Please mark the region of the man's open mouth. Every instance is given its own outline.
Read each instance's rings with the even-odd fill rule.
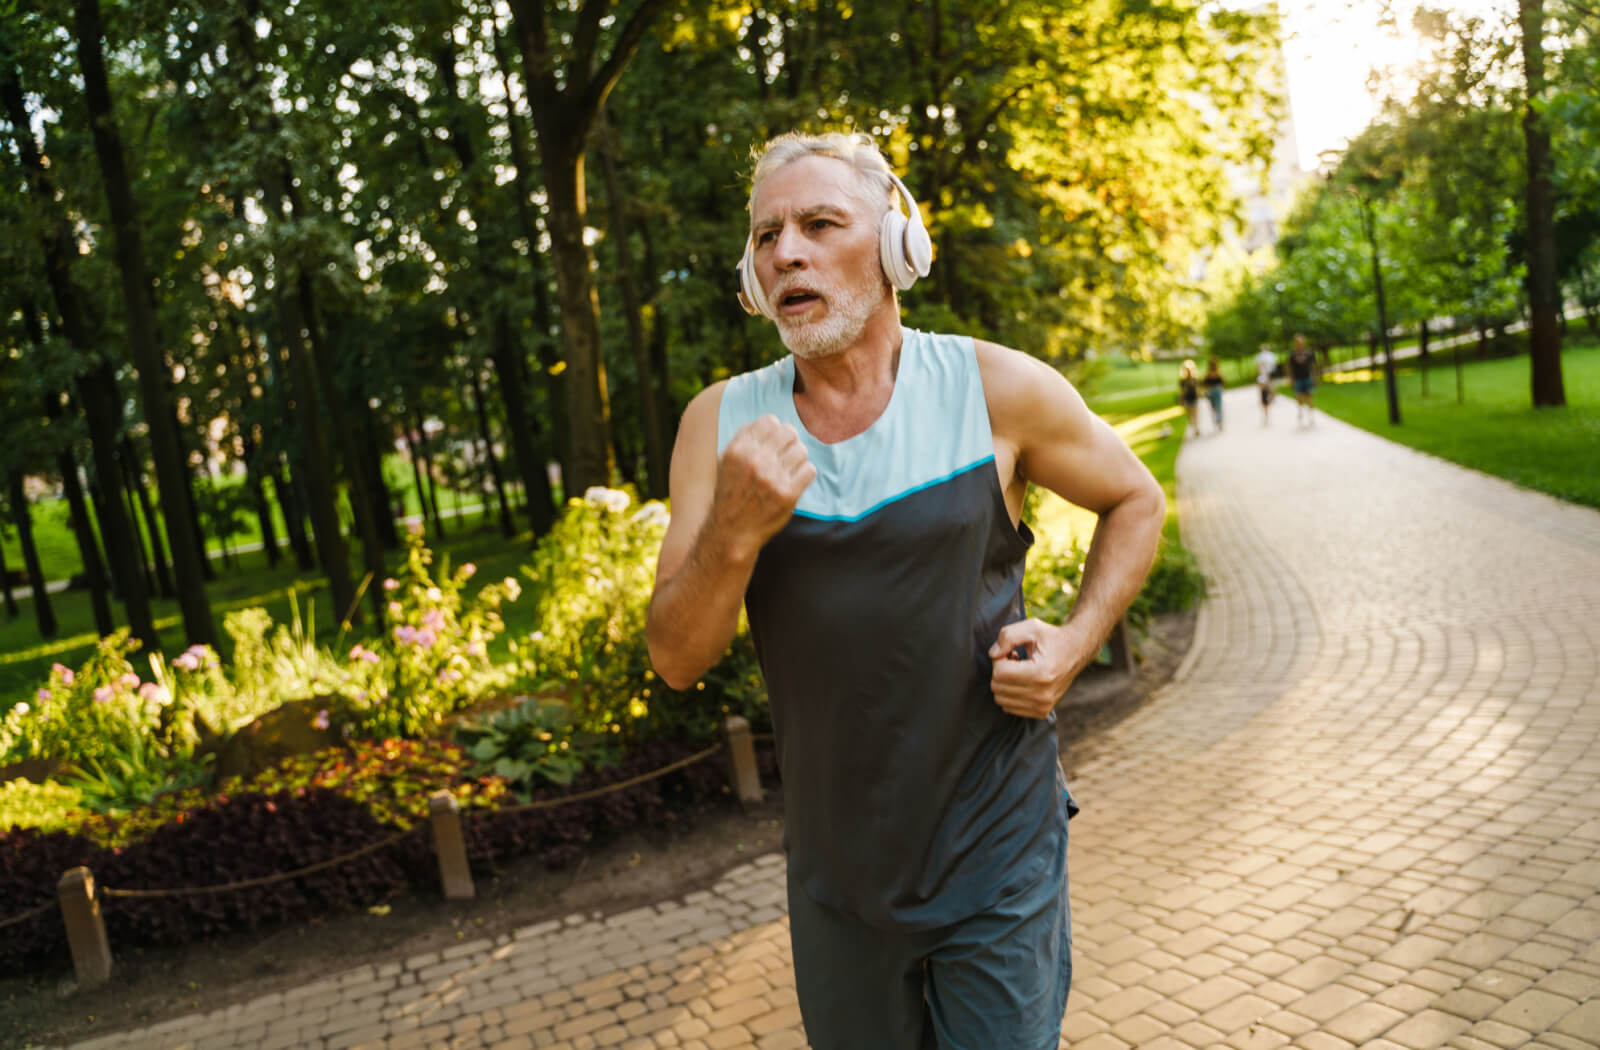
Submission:
[[[821,298],[816,293],[803,289],[794,289],[781,296],[780,305],[784,307],[793,307],[807,305]]]

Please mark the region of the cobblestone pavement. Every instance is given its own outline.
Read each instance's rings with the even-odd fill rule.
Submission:
[[[1190,653],[1175,679],[1139,711],[1070,755],[1073,787],[1086,809],[1074,823],[1071,855],[1077,971],[1060,1045],[1090,1050],[1537,1048],[1594,1050],[1600,1038],[1600,517],[1393,446],[1326,419],[1300,429],[1284,399],[1265,429],[1247,390],[1229,394],[1230,431],[1187,443],[1180,462],[1184,536],[1214,583]],[[452,1047],[794,1048],[804,1046],[793,989],[779,856],[768,856],[731,872],[711,890],[616,916],[583,916],[347,974],[293,991],[80,1046],[150,1050]]]

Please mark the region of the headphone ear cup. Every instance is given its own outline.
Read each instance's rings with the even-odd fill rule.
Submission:
[[[916,274],[910,269],[906,255],[906,240],[907,219],[896,207],[884,213],[880,226],[880,260],[883,270],[891,285],[898,290],[908,289],[916,279]]]
[[[769,302],[760,285],[759,280],[755,275],[751,253],[752,245],[748,239],[745,252],[737,267],[739,282],[738,299],[743,309],[752,316],[758,315],[776,319]]]
[[[902,214],[897,206],[885,213],[880,229],[880,258],[885,272],[895,289],[906,290],[913,286],[918,278],[930,273],[932,258],[931,240],[922,222],[918,206],[903,182],[890,172],[891,183],[906,207],[906,214]]]

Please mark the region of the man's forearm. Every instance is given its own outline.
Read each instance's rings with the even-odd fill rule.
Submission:
[[[1104,641],[1138,593],[1154,559],[1165,514],[1165,499],[1157,486],[1128,498],[1100,517],[1086,557],[1079,596],[1068,619],[1098,644]]]
[[[647,642],[654,670],[674,689],[687,689],[720,659],[737,630],[739,613],[754,564],[754,557],[732,553],[709,528],[698,537],[687,559],[671,577],[657,584],[647,616]]]

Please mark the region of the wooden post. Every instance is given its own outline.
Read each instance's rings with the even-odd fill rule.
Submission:
[[[67,935],[79,988],[90,988],[105,983],[110,977],[112,962],[109,946],[91,872],[87,867],[80,866],[65,871],[58,883],[58,900]]]
[[[724,735],[728,750],[730,781],[733,790],[742,805],[759,804],[763,798],[749,722],[741,716],[729,716],[724,722]]]
[[[432,794],[429,799],[430,819],[442,886],[446,898],[454,900],[471,899],[475,896],[475,889],[467,859],[457,800],[450,792],[442,790]]]
[[[1133,674],[1137,668],[1137,662],[1132,643],[1131,631],[1126,614],[1117,621],[1108,639],[1108,645],[1110,649],[1111,663],[1113,670]]]

